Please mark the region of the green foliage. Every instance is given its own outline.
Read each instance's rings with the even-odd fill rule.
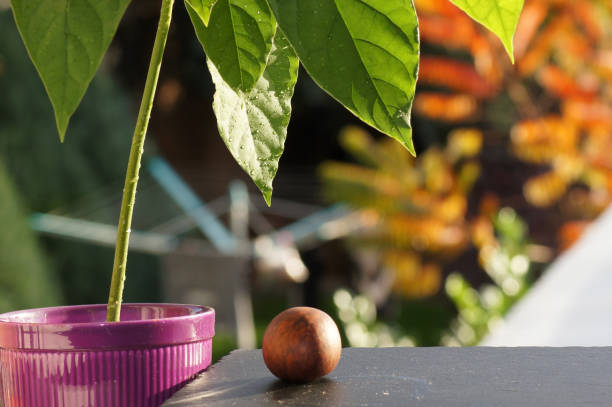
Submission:
[[[524,0],[450,0],[451,2],[464,11],[475,20],[482,24],[498,36],[502,42],[512,61],[514,62],[513,39],[523,5]]]
[[[345,150],[363,165],[335,162],[323,163],[320,168],[324,197],[331,202],[346,204],[363,212],[363,225],[350,239],[352,250],[362,251],[368,248],[384,268],[393,275],[393,290],[409,299],[434,295],[439,290],[443,265],[470,248],[470,222],[468,218],[468,194],[479,175],[479,165],[474,157],[478,154],[482,142],[480,132],[473,129],[459,129],[451,133],[446,147],[442,150],[436,146],[429,148],[417,158],[410,156],[409,152],[390,139],[375,140],[365,131],[356,127],[347,127],[341,134],[340,140]]]
[[[363,121],[398,140],[414,154],[410,121],[410,112],[414,96],[418,64],[419,48],[418,25],[416,13],[410,0],[372,0],[368,1],[354,0],[269,0],[280,27],[287,36],[304,66],[316,83]]]
[[[78,106],[102,59],[113,37],[120,20],[130,0],[91,1],[87,0],[10,0],[17,25],[30,56],[40,75],[54,108],[57,126],[61,140],[63,141],[70,118]]]
[[[29,227],[20,200],[4,165],[0,161],[0,216],[0,224],[2,224],[2,233],[0,233],[0,313],[18,309],[54,305],[61,302],[61,295],[56,281],[51,275],[44,261],[44,256],[39,247],[35,237]]]
[[[119,192],[119,188],[104,191],[103,188],[113,184],[121,178],[129,148],[129,136],[133,122],[133,114],[128,96],[102,70],[96,75],[70,125],[72,137],[65,144],[60,144],[56,137],[50,137],[54,131],[53,112],[44,94],[44,89],[23,46],[9,12],[0,12],[0,89],[3,96],[0,100],[0,159],[19,191],[21,210],[26,213],[33,211],[45,212],[66,207],[87,195],[90,209],[92,204],[109,205]],[[71,241],[44,239],[48,267],[55,270],[61,282],[65,304],[101,302],[108,287],[109,249],[77,244]],[[158,292],[152,266],[134,252],[130,261],[130,283],[125,298],[152,301]],[[0,240],[9,239],[10,228],[0,230]],[[32,283],[38,285],[34,289],[44,288],[45,278]],[[57,299],[46,303],[60,304],[63,300]],[[4,193],[0,193],[0,201],[5,199]],[[108,216],[117,216],[113,209]]]
[[[527,228],[523,220],[511,208],[502,208],[496,216],[493,223],[499,244],[495,246],[483,247],[480,256],[485,270],[494,284],[487,284],[477,290],[458,273],[452,273],[447,278],[445,286],[448,295],[454,303],[458,311],[458,317],[451,325],[451,331],[444,341],[443,345],[452,345],[459,344],[465,346],[477,345],[495,325],[500,322],[510,307],[522,297],[529,287],[531,262],[526,254],[527,236]]]
[[[419,63],[419,37],[416,11],[411,0],[185,0],[185,4],[200,42],[205,50],[217,89],[214,105],[221,133],[232,153],[260,188],[269,204],[273,179],[283,147],[290,113],[289,103],[295,78],[296,59],[282,37],[276,37],[275,54],[270,54],[278,26],[309,73],[320,86],[362,120],[397,140],[414,155],[410,117]],[[62,142],[70,118],[78,106],[108,47],[129,0],[111,0],[96,2],[85,0],[11,0],[14,15],[23,40],[47,90],[55,112],[57,126]],[[157,32],[127,169],[109,303],[109,321],[118,319],[124,280],[130,227],[142,150],[171,19],[174,0],[163,0]],[[504,40],[514,31],[505,26],[506,15],[498,21],[490,18],[493,11],[502,12],[491,1],[470,12],[494,30],[503,28]]]
[[[215,4],[218,0],[185,0],[185,3],[188,10],[191,8],[197,15],[205,26],[208,26],[212,9]]]
[[[70,203],[97,188],[105,186],[121,178],[129,148],[129,135],[133,121],[129,99],[106,74],[99,74],[93,81],[80,109],[71,120],[71,130],[75,137],[65,144],[60,144],[55,137],[49,137],[53,132],[53,113],[44,95],[44,90],[22,44],[9,13],[0,11],[0,89],[3,96],[0,100],[0,157],[10,174],[29,210],[45,212]]]
[[[209,59],[209,69],[217,90],[214,97],[213,108],[217,117],[220,135],[236,160],[255,182],[262,192],[269,206],[272,193],[272,180],[277,172],[279,160],[283,150],[291,111],[291,100],[298,73],[298,59],[281,32],[277,31],[266,69],[254,88],[247,92],[233,90],[223,79]]]
[[[345,289],[339,289],[334,294],[333,298],[341,327],[349,346],[354,347],[390,347],[403,346],[408,347],[415,346],[415,339],[405,334],[401,329],[389,325],[377,318],[377,312],[375,303],[370,299],[363,295],[354,295]]]
[[[213,341],[212,350],[212,362],[213,364],[220,360],[223,357],[229,354],[233,350],[237,349],[236,339],[232,335],[222,332],[215,332],[215,335],[212,340]]]
[[[419,41],[417,16],[412,0],[185,0],[185,5],[207,57],[218,91],[214,101],[220,132],[233,155],[262,191],[265,199],[269,203],[273,180],[283,148],[290,109],[278,109],[279,105],[286,106],[292,92],[275,95],[275,85],[264,86],[259,80],[271,62],[278,62],[276,57],[270,57],[277,24],[314,80],[328,93],[365,122],[397,140],[414,155],[410,117],[419,63]],[[129,0],[94,2],[86,0],[12,0],[13,11],[25,44],[46,88],[55,110],[57,125],[62,141],[70,116],[74,113],[112,38]],[[499,35],[511,55],[512,39],[523,1],[517,0],[471,2],[454,0],[455,4]],[[250,93],[256,87],[261,100],[257,103],[246,103]],[[242,141],[227,142],[231,140],[250,140],[251,149],[243,154],[239,151]],[[228,125],[228,118],[242,116],[241,124],[236,129]],[[257,104],[258,118],[247,112]],[[253,121],[268,121],[265,130]],[[228,106],[237,106],[239,111],[234,113],[228,111]],[[229,134],[238,132],[240,137]]]
[[[276,28],[276,23],[265,0],[218,0],[212,10],[208,26],[203,25],[204,17],[200,14],[187,2],[185,4],[196,32],[197,36],[205,51],[208,59],[216,68],[218,72],[228,86],[233,90],[247,92],[253,88],[264,71]]]

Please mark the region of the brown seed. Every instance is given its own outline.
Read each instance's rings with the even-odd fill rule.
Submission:
[[[269,324],[265,332],[263,340],[263,357],[266,365],[273,374],[286,381],[298,383],[309,382],[330,373],[337,366],[341,353],[341,341],[338,329],[332,318],[323,311],[308,307],[294,307],[280,313]]]

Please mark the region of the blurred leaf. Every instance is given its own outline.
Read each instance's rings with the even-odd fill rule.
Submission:
[[[452,257],[464,250],[469,241],[467,228],[461,223],[455,224],[451,224],[435,216],[430,213],[419,216],[412,216],[412,214],[405,213],[403,214],[395,214],[386,220],[381,238],[388,239],[395,242],[396,247],[403,247],[421,253],[434,253],[443,257]]]
[[[472,241],[477,248],[482,249],[486,245],[493,247],[496,241],[493,225],[491,219],[491,217],[483,215],[479,215],[471,221],[471,226],[470,224]]]
[[[446,222],[452,223],[456,222],[459,223],[464,221],[467,210],[467,201],[466,196],[462,193],[452,193],[447,197],[440,200],[434,209],[435,216]]]
[[[569,221],[562,224],[558,232],[558,239],[561,251],[564,251],[570,248],[580,238],[591,223],[590,221]]]
[[[209,21],[211,12],[213,7],[218,0],[185,0],[185,3],[194,11],[195,11],[202,21],[205,26],[208,26]]]
[[[286,35],[309,74],[322,88],[365,122],[399,141],[414,154],[410,113],[415,90],[419,53],[418,25],[415,11],[411,0],[269,0],[280,27]]]
[[[206,53],[208,60],[212,63],[227,85],[235,91],[249,92],[254,87],[264,71],[276,29],[276,22],[265,0],[217,0],[210,15],[208,26],[204,24],[202,17],[189,1],[184,3],[193,24],[196,34]]]
[[[446,17],[456,17],[464,14],[447,0],[414,0],[414,3],[418,11],[422,14],[428,13],[437,14]]]
[[[393,289],[407,298],[419,298],[431,296],[438,292],[442,278],[440,267],[434,264],[429,263],[423,264],[418,256],[412,253],[403,251],[394,250],[386,252],[383,259],[385,267],[389,268],[394,273]]]
[[[507,207],[503,207],[498,211],[497,215],[494,219],[494,223],[495,229],[503,246],[507,246],[505,252],[514,252],[521,249],[520,247],[524,244],[527,237],[528,229],[527,225],[514,209]]]
[[[457,189],[465,194],[469,194],[481,174],[481,168],[478,163],[473,161],[469,161],[462,165],[459,170],[457,176]]]
[[[267,67],[253,89],[247,92],[235,91],[226,83],[210,60],[208,62],[210,72],[216,87],[213,106],[216,115],[220,134],[226,145],[238,163],[251,177],[262,192],[267,203],[270,204],[273,180],[278,168],[278,163],[283,151],[291,110],[291,100],[298,73],[298,59],[282,33],[277,30],[269,58]]]
[[[567,99],[568,100],[563,101],[562,110],[562,115],[569,120],[582,126],[586,127],[612,129],[612,106],[606,102],[597,100],[591,101]],[[603,137],[607,138],[607,134]]]
[[[523,5],[524,0],[449,0],[464,11],[475,20],[482,24],[497,35],[502,42],[512,61],[514,63],[513,44],[513,39]]]
[[[547,207],[557,202],[566,191],[568,186],[566,181],[560,175],[552,171],[541,175],[533,177],[526,182],[524,186],[524,193],[525,197],[530,204],[540,207]]]
[[[462,16],[466,18],[449,18],[436,14],[433,15],[424,13],[419,15],[419,31],[421,40],[425,42],[442,46],[446,48],[470,50],[480,34],[475,30],[475,26],[467,16]]]
[[[372,167],[377,167],[380,165],[382,157],[380,155],[376,144],[370,134],[361,127],[357,126],[347,126],[340,131],[339,141],[343,148],[362,164]]]
[[[51,276],[50,271],[44,261],[44,254],[40,248],[33,232],[29,226],[25,214],[22,209],[22,202],[17,196],[17,192],[2,162],[0,162],[0,217],[2,228],[0,232],[0,312],[4,312],[27,308],[58,305],[61,301],[60,291],[56,280]]]
[[[553,65],[548,65],[541,68],[537,75],[537,79],[541,86],[553,94],[561,98],[568,98],[579,99],[588,101],[593,99],[596,96],[599,83],[596,82],[588,85],[582,85],[576,82],[576,80],[557,66]]]
[[[349,164],[333,162],[329,162],[320,166],[319,171],[326,184],[324,191],[326,198],[333,201],[341,201],[357,207],[374,207],[381,212],[387,212],[389,208],[397,208],[399,194],[402,190],[402,186],[394,176],[375,169]]]
[[[454,122],[463,121],[468,119],[475,115],[478,107],[476,100],[473,96],[466,94],[447,94],[428,92],[419,92],[416,96],[414,106],[415,111],[420,114],[435,120]]]
[[[562,154],[571,155],[576,154],[579,137],[578,127],[569,121],[557,116],[550,116],[531,120],[525,120],[514,125],[511,131],[511,138],[513,146],[515,152],[522,160],[537,163],[547,163],[553,161],[558,155]]]
[[[494,95],[496,89],[484,78],[470,64],[443,57],[423,56],[420,61],[419,80],[421,84],[428,84],[436,86],[442,86],[452,90],[470,94],[478,98],[487,98]]]
[[[580,0],[571,2],[569,4],[572,9],[574,18],[581,23],[581,29],[582,27],[593,42],[601,41],[603,38],[604,30],[602,22],[602,19],[598,18],[599,11],[597,2]]]
[[[468,157],[473,157],[480,153],[482,148],[483,138],[482,132],[480,130],[473,128],[460,128],[449,132],[446,150],[450,156],[456,159]]]
[[[549,4],[542,2],[528,2],[523,9],[517,27],[514,39],[514,52],[516,57],[520,59],[536,34],[542,23],[547,16],[549,8]]]
[[[564,37],[563,33],[571,26],[571,22],[567,14],[563,13],[555,18],[542,29],[537,37],[535,38],[523,57],[518,61],[518,68],[521,75],[526,76],[533,74],[537,69],[546,63],[555,46],[560,39]]]
[[[427,190],[436,195],[441,195],[449,192],[454,185],[454,174],[451,166],[443,152],[436,148],[430,148],[421,156],[420,166],[425,178],[425,186]]]
[[[11,0],[14,17],[29,54],[44,84],[55,111],[56,122],[60,138],[63,142],[70,117],[77,108],[105,53],[130,0],[89,1],[85,0]]]

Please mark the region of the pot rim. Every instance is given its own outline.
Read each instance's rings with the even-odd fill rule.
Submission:
[[[62,310],[70,311],[75,310],[84,310],[94,308],[106,308],[108,304],[87,304],[34,308],[7,312],[0,314],[0,324],[31,325],[64,325],[69,324],[73,326],[98,325],[137,324],[160,320],[167,320],[178,321],[191,319],[199,315],[206,313],[215,312],[211,307],[189,304],[167,303],[123,303],[121,307],[169,307],[186,308],[198,311],[191,314],[153,319],[122,320],[115,322],[104,321],[100,322],[95,321],[87,322],[68,322],[56,323],[11,320],[7,319],[13,316],[17,316],[21,314],[28,313]]]
[[[123,320],[116,322],[105,321],[107,304],[98,304],[63,306],[39,308],[8,312],[0,315],[0,348],[31,350],[91,350],[124,348],[128,349],[188,343],[209,339],[214,336],[214,324],[215,310],[209,307],[189,304],[159,303],[123,303],[122,314],[136,310],[142,312],[156,310],[160,312],[174,308],[178,311],[185,312],[185,315],[178,315],[156,318],[150,315],[144,318]],[[57,322],[36,321],[36,316],[40,319],[63,314],[64,318]],[[86,322],[81,321],[69,322],[70,316],[88,316],[94,320]]]

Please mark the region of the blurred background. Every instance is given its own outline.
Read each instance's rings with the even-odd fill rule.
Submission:
[[[416,0],[422,42],[420,76],[412,117],[417,155],[414,159],[399,144],[365,126],[320,89],[301,71],[293,102],[293,112],[270,209],[234,161],[218,135],[211,104],[214,91],[201,48],[181,2],[177,2],[151,123],[135,212],[125,302],[189,302],[215,306],[218,320],[214,349],[216,359],[237,347],[260,347],[264,329],[273,316],[288,306],[307,305],[324,309],[338,321],[345,346],[467,346],[481,343],[512,344],[494,333],[526,328],[524,317],[508,315],[525,303],[523,316],[555,304],[556,296],[595,278],[589,269],[606,271],[610,263],[597,261],[586,251],[594,243],[571,247],[611,202],[612,185],[612,3],[606,0],[526,0],[515,38],[516,64],[512,65],[499,41],[446,0]],[[133,0],[101,68],[71,122],[65,144],[59,144],[50,103],[24,49],[6,4],[0,11],[0,224],[0,311],[49,305],[105,303],[112,265],[114,233],[130,141],[159,9],[158,2]],[[533,323],[573,310],[577,319],[592,319],[601,326],[612,305],[604,301],[579,313],[577,304],[589,300],[587,291]],[[559,280],[554,275],[564,276],[545,301],[532,286]],[[590,241],[612,242],[612,219],[608,228]],[[557,329],[572,330],[569,322],[557,319]],[[589,345],[589,327],[583,327],[581,338]],[[596,286],[605,287],[605,273],[599,273]],[[576,259],[559,267],[556,258]],[[557,344],[532,338],[532,344]]]

